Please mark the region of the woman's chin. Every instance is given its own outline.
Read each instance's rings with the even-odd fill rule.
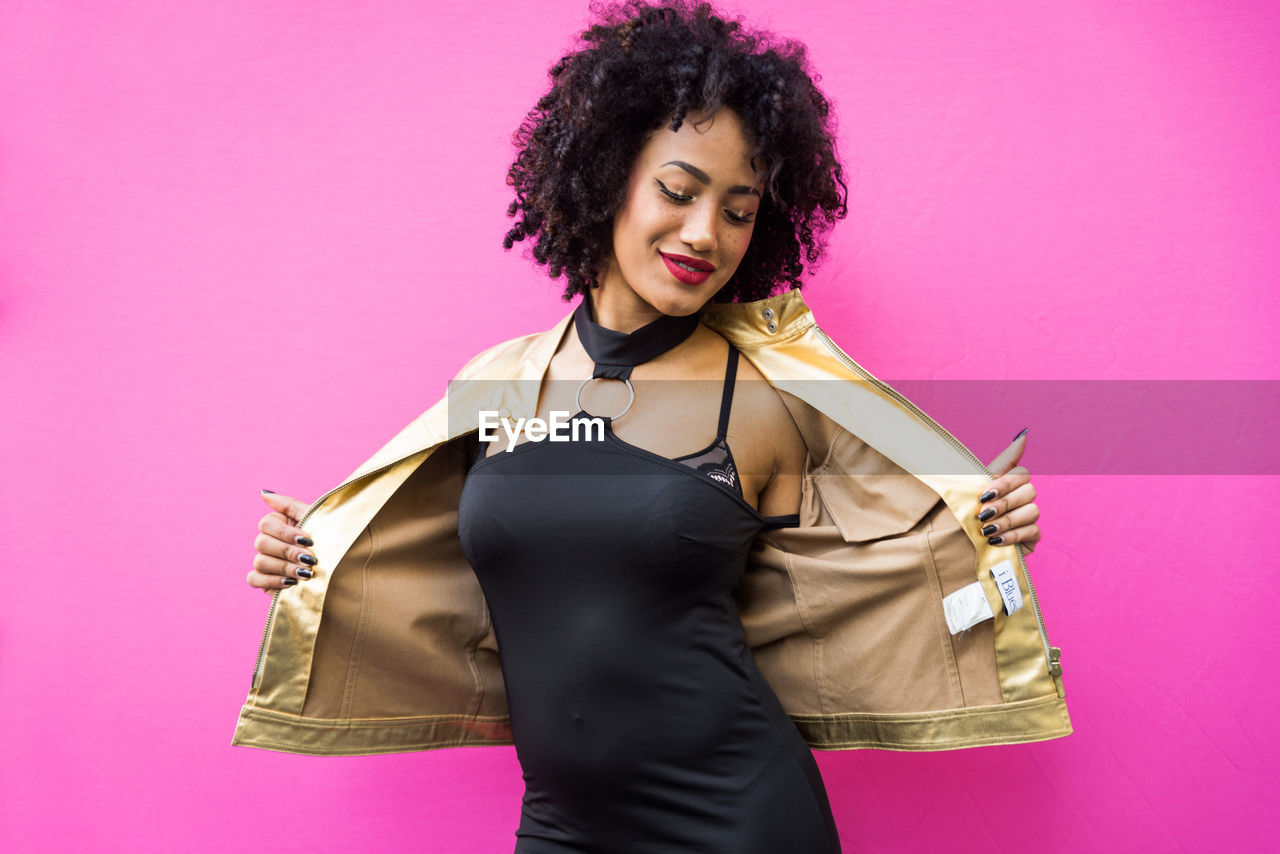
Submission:
[[[664,285],[660,293],[654,295],[654,299],[649,301],[654,308],[667,315],[683,316],[696,313],[708,302],[722,286],[717,287],[711,280],[698,285],[690,285],[672,280]]]

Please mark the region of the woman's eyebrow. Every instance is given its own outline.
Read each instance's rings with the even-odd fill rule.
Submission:
[[[711,183],[710,177],[703,171],[683,161],[670,161],[661,165],[663,166],[674,165],[686,171],[696,179],[702,183],[708,185]],[[742,185],[736,185],[731,187],[726,191],[730,194],[747,194],[760,196],[759,192],[753,188]]]

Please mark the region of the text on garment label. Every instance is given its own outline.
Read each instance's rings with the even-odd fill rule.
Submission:
[[[992,567],[990,571],[1002,598],[1006,615],[1011,615],[1021,608],[1023,604],[1022,593],[1011,561],[1005,560]]]
[[[942,601],[945,618],[950,634],[957,634],[995,616],[981,582],[975,582],[944,597]],[[990,572],[1000,594],[1006,615],[1011,615],[1023,606],[1023,598],[1011,560],[1005,560],[991,568]]]
[[[983,621],[994,618],[994,613],[987,599],[981,581],[973,583],[944,597],[943,602],[944,613],[950,633],[954,635],[966,630]]]

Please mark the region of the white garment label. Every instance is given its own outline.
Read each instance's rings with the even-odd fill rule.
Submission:
[[[1004,610],[1007,615],[1011,615],[1023,606],[1022,593],[1012,564],[1008,559],[991,568],[991,574],[996,583],[1004,603]]]
[[[994,618],[994,614],[983,590],[981,582],[975,582],[943,598],[944,613],[951,634],[957,634],[985,620]]]

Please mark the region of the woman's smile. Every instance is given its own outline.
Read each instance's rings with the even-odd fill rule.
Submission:
[[[671,273],[677,280],[689,285],[700,285],[705,282],[716,269],[714,265],[708,262],[686,256],[663,252],[659,252]]]

